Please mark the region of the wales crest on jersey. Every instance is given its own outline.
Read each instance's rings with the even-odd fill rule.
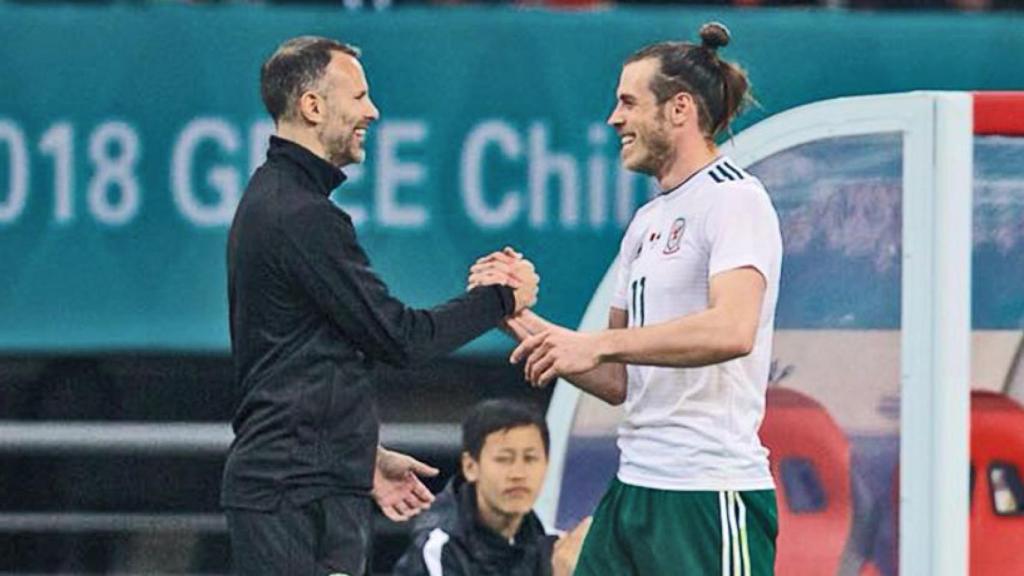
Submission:
[[[686,226],[686,219],[681,217],[675,220],[672,225],[663,252],[664,255],[672,254],[678,251],[680,247]]]

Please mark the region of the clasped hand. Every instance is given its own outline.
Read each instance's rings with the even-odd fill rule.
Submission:
[[[478,259],[470,269],[467,284],[467,290],[476,287],[497,284],[507,285],[514,290],[515,300],[515,314],[536,305],[540,279],[535,269],[533,263],[511,248],[507,247],[501,251],[494,252]]]

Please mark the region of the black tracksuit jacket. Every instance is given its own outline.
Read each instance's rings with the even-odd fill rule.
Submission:
[[[439,495],[429,510],[423,513],[415,520],[412,543],[395,566],[392,576],[550,576],[552,572],[551,557],[556,536],[546,534],[538,517],[532,512],[525,517],[512,543],[478,521],[475,485],[464,482],[458,475]]]
[[[374,271],[358,242],[350,217],[329,199],[330,192],[344,181],[343,172],[298,144],[272,136],[266,161],[252,177],[236,212],[229,235],[227,258],[232,353],[235,365],[238,406],[232,422],[235,437],[226,460],[220,502],[225,507],[272,511],[284,495],[298,506],[329,494],[369,494],[380,429],[373,388],[377,363],[405,367],[455,349],[492,328],[503,317],[514,311],[514,294],[507,286],[479,287],[430,310],[411,309],[392,296]]]

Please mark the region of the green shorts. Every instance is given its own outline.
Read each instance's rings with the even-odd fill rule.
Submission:
[[[676,491],[652,489],[625,484],[615,479],[598,506],[577,565],[574,576],[769,576],[773,574],[778,527],[775,491]]]

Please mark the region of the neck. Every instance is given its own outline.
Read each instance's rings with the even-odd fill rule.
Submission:
[[[502,513],[489,507],[481,498],[478,493],[477,502],[478,514],[479,518],[483,524],[509,541],[513,539],[523,521],[523,515]]]
[[[701,139],[699,143],[695,143],[688,147],[681,147],[680,151],[675,156],[675,161],[668,165],[664,171],[657,176],[659,187],[662,193],[677,187],[714,160],[719,154],[716,146]]]
[[[292,123],[282,121],[276,126],[275,135],[279,137],[293,142],[302,146],[321,158],[325,160],[330,161],[327,157],[326,151],[314,132],[303,127],[297,126]]]

